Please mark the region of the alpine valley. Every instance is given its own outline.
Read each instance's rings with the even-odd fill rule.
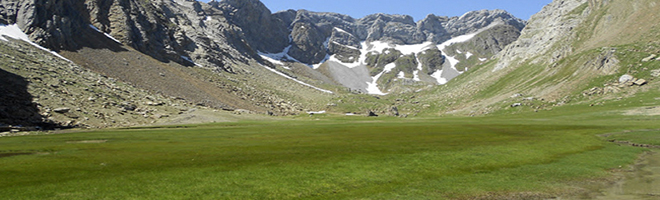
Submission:
[[[486,115],[516,107],[521,111],[547,110],[570,103],[598,104],[600,99],[622,98],[656,88],[654,79],[658,76],[656,58],[657,25],[653,19],[655,2],[637,0],[618,9],[619,1],[579,0],[553,1],[527,22],[501,10],[485,10],[469,12],[459,17],[429,16],[416,22],[410,16],[375,14],[358,19],[346,15],[298,10],[289,10],[273,13],[258,0],[227,0],[204,3],[192,0],[88,0],[84,1],[4,0],[0,2],[2,85],[0,123],[26,126],[107,127],[176,122],[202,122],[223,121],[212,117],[190,114],[201,110],[224,110],[235,114],[294,115],[317,111],[342,114],[405,116]]]
[[[277,115],[294,115],[314,110],[344,113],[369,113],[397,115],[383,96],[410,96],[417,92],[434,89],[490,60],[507,45],[515,41],[527,23],[502,10],[484,10],[471,12],[459,17],[428,16],[416,23],[411,16],[375,14],[359,19],[340,14],[290,10],[273,13],[257,0],[234,0],[203,2],[187,0],[140,1],[136,0],[38,1],[3,0],[0,5],[0,17],[3,51],[4,91],[2,110],[2,123],[27,126],[47,122],[68,126],[95,127],[123,126],[150,123],[163,118],[172,118],[198,106],[237,112]],[[417,115],[421,108],[402,110],[407,115]]]
[[[417,21],[406,15],[374,14],[358,19],[344,14],[303,10],[285,10],[274,13],[258,0],[229,0],[201,2],[193,0],[0,0],[0,195],[4,199],[657,199],[660,194],[660,80],[660,2],[656,0],[554,0],[525,22],[504,10],[477,10],[458,16],[438,16],[431,14]]]

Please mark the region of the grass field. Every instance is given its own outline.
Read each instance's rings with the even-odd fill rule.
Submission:
[[[609,178],[609,170],[631,164],[644,149],[614,144],[599,135],[627,130],[658,129],[657,117],[640,117],[585,112],[566,107],[566,111],[472,118],[425,118],[411,119],[332,116],[301,117],[274,121],[225,123],[183,126],[122,129],[49,135],[0,138],[0,196],[4,199],[464,199],[478,197],[508,198],[525,194],[520,198],[546,197],[574,191],[581,183]],[[610,137],[626,137],[619,134]]]

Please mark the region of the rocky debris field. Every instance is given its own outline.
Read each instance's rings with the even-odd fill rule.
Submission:
[[[167,97],[138,89],[132,86],[95,73],[70,62],[54,56],[23,42],[0,43],[0,63],[4,63],[0,68],[3,81],[9,83],[3,85],[1,98],[5,104],[0,105],[0,123],[21,127],[33,127],[48,128],[42,126],[59,127],[78,127],[101,128],[123,126],[131,126],[155,122],[187,110],[194,106],[181,99]],[[13,131],[17,128],[8,128]]]

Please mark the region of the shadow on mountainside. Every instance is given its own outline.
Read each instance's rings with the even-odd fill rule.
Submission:
[[[29,82],[24,78],[18,75],[6,71],[0,68],[0,124],[9,125],[34,126],[39,126],[45,129],[50,129],[57,128],[55,124],[49,123],[43,121],[44,117],[40,114],[36,104],[33,103],[33,96],[27,91]]]

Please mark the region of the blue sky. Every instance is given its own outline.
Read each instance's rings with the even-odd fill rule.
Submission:
[[[417,21],[422,19],[429,14],[434,14],[440,16],[460,16],[469,11],[485,9],[501,9],[506,10],[521,19],[528,20],[530,16],[541,10],[541,8],[553,0],[260,0],[273,12],[289,9],[303,9],[320,12],[333,12],[350,15],[355,18],[360,18],[370,14],[378,13],[411,15]],[[202,0],[201,1],[206,2],[209,0]]]

